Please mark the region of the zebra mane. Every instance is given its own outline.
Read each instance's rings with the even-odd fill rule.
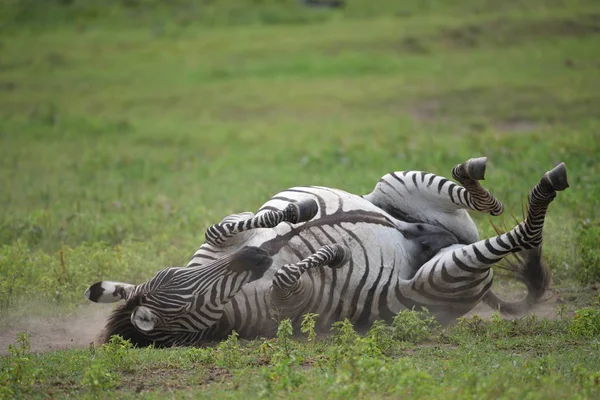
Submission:
[[[107,321],[105,328],[100,337],[100,343],[107,343],[113,335],[119,335],[125,340],[130,340],[133,346],[144,347],[152,345],[155,341],[146,336],[136,329],[130,320],[133,310],[139,305],[142,294],[138,293],[126,301],[126,303],[119,306],[112,312]]]

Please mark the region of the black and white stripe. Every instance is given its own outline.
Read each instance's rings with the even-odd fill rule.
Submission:
[[[366,326],[378,319],[390,320],[403,308],[426,307],[443,322],[460,316],[488,297],[497,305],[503,303],[490,292],[493,279],[492,266],[509,254],[537,249],[541,243],[544,220],[548,206],[558,191],[567,189],[566,170],[563,164],[548,172],[532,190],[527,218],[511,230],[495,237],[479,240],[477,229],[466,209],[499,214],[503,205],[478,183],[484,178],[485,158],[470,160],[453,168],[453,175],[463,186],[436,175],[417,171],[397,172],[384,176],[369,195],[360,196],[327,187],[296,187],[277,194],[254,214],[244,213],[230,216],[208,229],[205,244],[201,246],[184,269],[168,269],[160,272],[148,282],[135,288],[122,312],[138,322],[136,335],[143,335],[143,340],[166,345],[196,344],[200,341],[225,337],[233,329],[246,338],[276,334],[277,320],[289,316],[298,325],[304,313],[319,313],[320,328],[327,329],[333,322],[346,318],[360,326]],[[538,251],[520,265],[530,279],[538,279],[531,272],[544,273]],[[116,333],[127,324],[114,315],[111,332]],[[546,288],[538,283],[538,293]]]
[[[307,221],[314,217],[318,209],[317,204],[313,201],[306,201],[298,203],[290,203],[282,210],[269,210],[257,216],[245,214],[246,218],[230,218],[218,224],[213,225],[206,230],[205,237],[207,243],[216,246],[221,246],[229,239],[240,233],[251,230],[263,228],[273,228],[285,221],[294,224]]]

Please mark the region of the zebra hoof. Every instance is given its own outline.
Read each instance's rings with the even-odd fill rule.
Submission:
[[[337,244],[331,245],[335,253],[335,255],[331,262],[327,265],[333,269],[341,268],[350,258],[351,252],[347,247]]]
[[[546,173],[542,179],[543,181],[547,181],[550,185],[555,191],[563,191],[569,187],[567,176],[567,171],[565,163],[562,162]]]
[[[487,157],[478,157],[470,159],[466,163],[466,170],[467,174],[471,179],[480,181],[481,180],[485,180],[485,176],[487,161]]]
[[[315,217],[318,212],[318,205],[316,201],[312,199],[308,199],[310,200],[305,200],[294,203],[290,203],[283,211],[285,215],[285,220],[291,223],[295,224],[308,221]]]

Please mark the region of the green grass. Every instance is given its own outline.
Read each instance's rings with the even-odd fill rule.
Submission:
[[[282,320],[276,339],[241,341],[234,335],[218,345],[202,348],[164,350],[150,349],[132,349],[130,344],[115,337],[108,345],[38,355],[30,353],[28,339],[24,336],[10,348],[11,355],[0,359],[4,371],[4,394],[39,398],[71,396],[97,398],[264,398],[441,398],[459,399],[504,398],[596,398],[600,393],[600,349],[597,337],[600,332],[600,311],[590,308],[581,319],[551,321],[531,317],[513,322],[506,322],[496,314],[488,323],[480,319],[462,320],[453,328],[441,328],[432,324],[428,316],[413,312],[401,312],[391,328],[378,323],[366,334],[358,335],[347,321],[336,325],[333,337],[293,338],[290,320]],[[595,324],[595,328],[584,328],[587,322]]]
[[[379,1],[353,0],[344,11],[313,10],[275,1],[174,2],[170,5],[156,1],[75,1],[64,7],[60,1],[9,0],[0,7],[0,317],[3,324],[44,310],[31,311],[31,303],[71,310],[84,303],[83,289],[100,279],[140,282],[167,265],[183,265],[202,242],[205,228],[230,213],[256,209],[273,194],[290,186],[309,184],[337,187],[356,193],[367,193],[385,172],[407,169],[425,170],[448,176],[453,165],[474,156],[485,155],[490,161],[485,185],[504,203],[508,213],[494,221],[509,227],[535,181],[560,160],[567,164],[571,186],[550,206],[543,252],[554,273],[554,286],[569,288],[569,310],[589,304],[579,300],[585,285],[599,282],[600,190],[600,58],[600,8],[595,1]],[[550,332],[540,337],[554,348],[521,354],[497,348],[499,341],[447,347],[418,346],[384,367],[436,383],[426,397],[448,392],[453,396],[513,397],[512,389],[525,396],[555,397],[588,396],[575,372],[560,376],[566,370],[591,367],[594,342],[565,342],[563,335]],[[221,393],[233,397],[252,389],[258,366],[246,363],[248,382],[233,372],[222,373],[210,364],[182,364],[186,351],[131,351],[149,367],[155,363],[182,373],[174,385],[182,389],[196,382],[184,395]],[[72,350],[35,358],[51,374],[89,364],[91,355],[85,350]],[[338,377],[304,365],[305,381],[299,393],[322,396]],[[55,388],[48,377],[35,384],[46,394],[83,393],[79,375],[66,375]],[[494,233],[487,216],[473,214],[483,237]],[[519,346],[539,348],[528,336]],[[534,376],[528,366],[551,372]],[[516,378],[523,386],[505,386]],[[375,397],[394,396],[375,390]],[[120,390],[135,391],[127,382]],[[448,365],[448,376],[441,372],[442,365]]]

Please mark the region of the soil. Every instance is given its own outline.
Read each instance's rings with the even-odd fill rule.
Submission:
[[[28,316],[18,321],[10,321],[6,327],[0,330],[0,354],[7,354],[9,344],[15,343],[18,334],[23,331],[28,333],[32,352],[44,352],[72,348],[84,348],[95,342],[97,337],[100,333],[111,310],[109,307],[100,307],[95,304],[83,306],[76,311],[67,315],[41,316]]]
[[[562,303],[561,297],[556,293],[550,291],[541,299],[542,300],[526,313],[522,316],[534,314],[539,317],[553,320],[558,318],[557,309],[558,305]],[[481,301],[475,308],[465,315],[465,317],[471,317],[476,315],[484,319],[492,317],[494,310]],[[507,298],[509,297],[503,296],[501,298]]]

